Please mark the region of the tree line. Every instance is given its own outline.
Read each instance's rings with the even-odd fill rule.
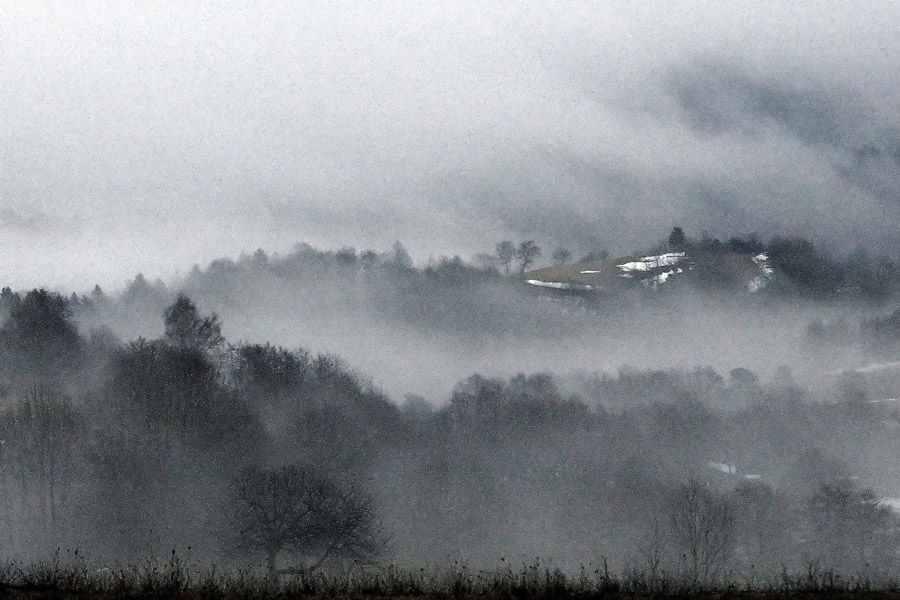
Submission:
[[[725,254],[730,252],[756,255],[765,254],[771,267],[778,273],[777,284],[770,288],[777,294],[821,300],[846,299],[864,300],[879,303],[895,297],[900,286],[900,264],[886,256],[873,256],[862,246],[842,258],[834,256],[808,239],[801,237],[775,236],[766,241],[756,234],[733,236],[724,241],[704,233],[699,239],[687,235],[682,227],[675,226],[664,242],[657,245],[655,250],[680,251],[700,259],[701,264],[710,265],[699,279],[712,286],[727,284],[730,274],[715,268]]]
[[[335,307],[350,318],[370,319],[457,335],[495,338],[513,332],[540,336],[579,331],[583,326],[583,309],[605,320],[617,319],[636,306],[650,306],[660,296],[699,291],[716,299],[747,297],[745,275],[727,260],[728,253],[766,254],[775,274],[765,287],[751,297],[771,301],[806,299],[820,302],[838,300],[864,303],[869,309],[894,303],[900,283],[900,270],[894,262],[859,251],[839,260],[805,239],[774,238],[766,242],[754,234],[722,241],[708,236],[694,239],[683,232],[674,239],[664,241],[646,253],[683,250],[696,259],[689,279],[676,279],[671,286],[660,286],[661,293],[608,293],[569,295],[553,293],[556,305],[546,303],[551,294],[540,294],[516,277],[504,277],[505,270],[532,268],[534,256],[527,250],[524,263],[514,258],[522,247],[541,249],[528,239],[517,246],[508,240],[497,244],[496,252],[479,256],[474,263],[457,256],[436,258],[416,267],[400,242],[384,253],[347,247],[329,252],[300,243],[287,255],[270,255],[261,250],[236,260],[218,259],[204,268],[195,267],[177,286],[199,301],[258,306],[269,298],[292,297],[298,314],[321,313]],[[89,327],[117,320],[139,325],[142,331],[156,331],[159,313],[173,300],[176,292],[159,281],[151,282],[138,274],[119,298],[108,297],[100,289],[66,298],[76,319]],[[892,345],[890,339],[879,339],[879,331],[894,337],[892,322],[887,320],[862,330],[865,344],[875,350]],[[553,254],[567,261],[572,254],[563,247]],[[604,257],[605,253],[593,253],[583,259]],[[0,296],[13,294],[7,287]]]

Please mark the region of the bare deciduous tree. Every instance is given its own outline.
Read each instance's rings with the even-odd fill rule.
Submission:
[[[497,244],[495,248],[496,254],[499,261],[504,267],[507,275],[509,274],[511,264],[516,255],[516,249],[512,241],[504,240]]]
[[[262,551],[266,554],[267,567],[271,577],[286,572],[315,570],[330,559],[342,558],[359,561],[373,557],[383,549],[385,542],[378,528],[372,499],[354,486],[338,484],[312,468],[304,466],[286,466],[275,469],[249,468],[234,482],[232,498],[232,524],[238,547],[249,551]],[[278,556],[289,551],[301,563],[297,569],[278,569]]]
[[[516,251],[516,257],[521,261],[520,268],[520,272],[523,273],[534,263],[535,259],[541,255],[542,249],[532,240],[528,240],[520,243],[520,244]]]
[[[734,532],[734,517],[730,502],[694,479],[680,487],[672,502],[670,517],[674,543],[681,549],[694,583],[705,582],[730,559],[733,550]]]
[[[4,512],[1,522],[6,544],[14,547],[21,543],[28,544],[19,532],[24,529],[32,535],[53,535],[73,508],[71,492],[76,488],[80,437],[85,430],[83,418],[68,399],[46,388],[35,385],[25,396],[24,400],[0,413],[0,497]]]

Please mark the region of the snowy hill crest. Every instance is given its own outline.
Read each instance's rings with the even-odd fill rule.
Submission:
[[[715,276],[720,281],[726,281],[746,293],[753,294],[765,288],[775,278],[775,272],[766,253],[753,254],[749,253],[728,252],[716,257],[693,255],[682,251],[657,254],[606,259],[540,269],[526,273],[526,282],[533,286],[567,291],[586,292],[614,291],[636,283],[644,288],[654,290],[682,279],[702,281]]]

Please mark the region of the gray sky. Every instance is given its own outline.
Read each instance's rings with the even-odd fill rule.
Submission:
[[[487,251],[501,238],[534,238],[547,247],[563,244],[580,253],[597,244],[617,253],[653,243],[678,223],[691,234],[803,234],[845,250],[864,243],[895,254],[900,230],[900,4],[870,2],[773,2],[759,10],[754,2],[554,2],[516,3],[456,0],[435,6],[428,2],[241,2],[0,3],[0,251],[5,257],[1,283],[15,287],[48,286],[87,290],[95,283],[116,289],[137,272],[165,279],[215,258],[253,250],[288,251],[297,240],[323,247],[385,248],[400,238],[419,261],[433,255]]]

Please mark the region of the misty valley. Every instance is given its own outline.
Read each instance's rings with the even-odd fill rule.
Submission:
[[[416,266],[400,242],[387,251],[320,250],[302,243],[283,256],[264,252],[218,260],[167,283],[138,276],[116,293],[4,289],[0,295],[0,554],[16,564],[48,564],[89,574],[142,564],[169,574],[187,565],[278,582],[328,573],[369,575],[393,568],[432,574],[456,567],[467,593],[481,590],[466,577],[493,572],[491,585],[548,582],[552,573],[567,585],[607,584],[709,586],[725,581],[751,585],[807,574],[805,581],[896,581],[900,558],[900,266],[860,251],[840,259],[800,238],[691,239],[678,227],[658,245],[624,258],[596,252],[578,260],[559,248],[550,267],[534,242],[502,242],[471,261],[443,257]],[[378,593],[403,595],[426,585],[410,581]]]
[[[60,599],[639,600],[654,598],[847,598],[874,600],[900,597],[900,26],[900,2],[744,2],[567,0],[563,2],[392,1],[0,2],[0,459],[0,600]]]

